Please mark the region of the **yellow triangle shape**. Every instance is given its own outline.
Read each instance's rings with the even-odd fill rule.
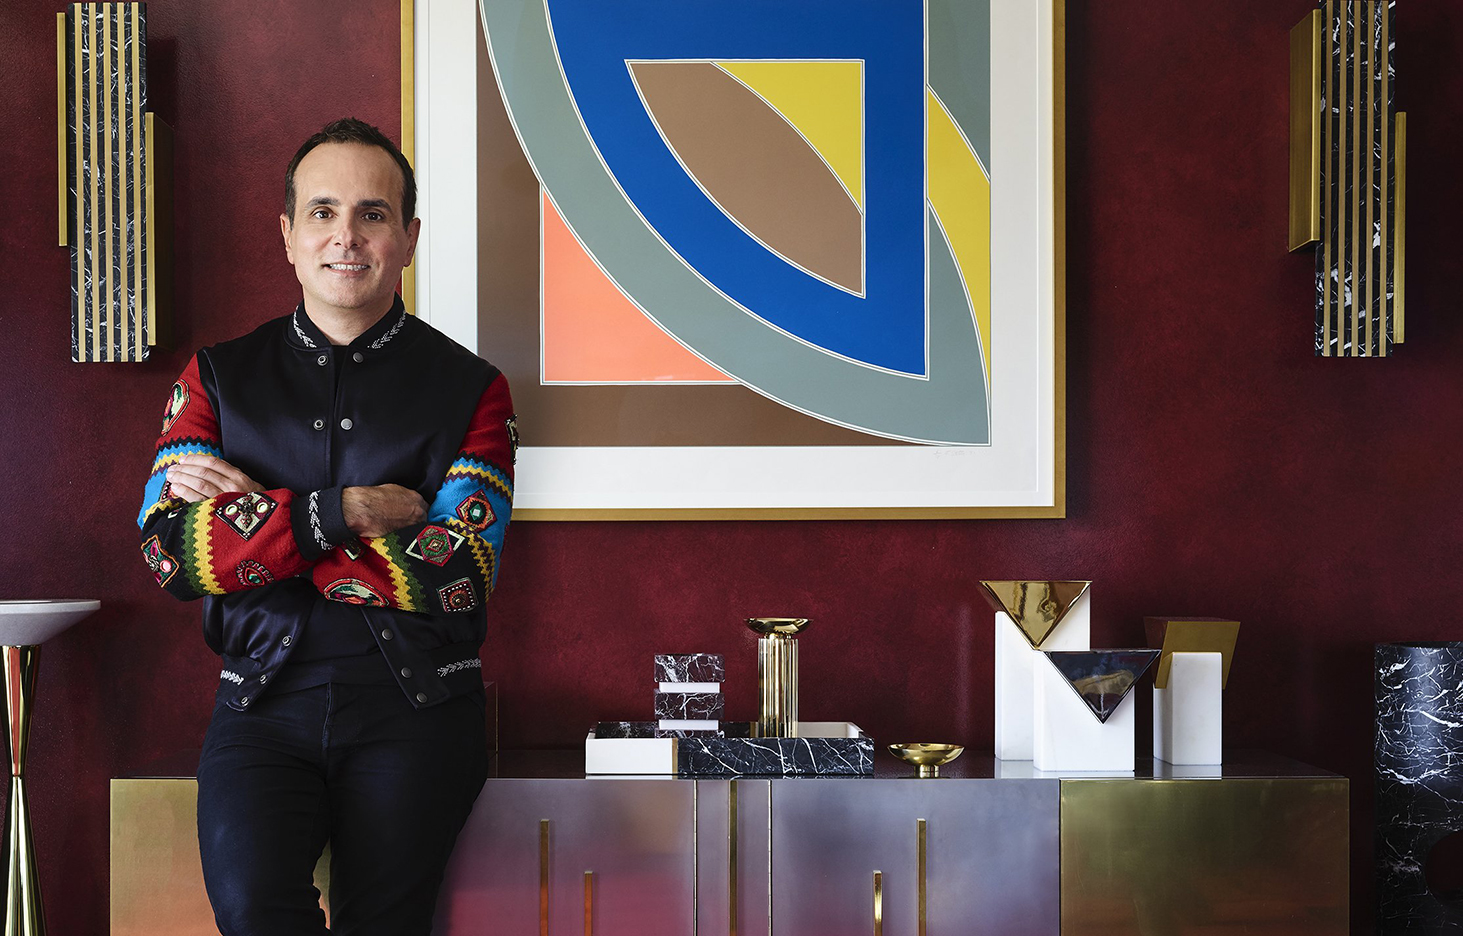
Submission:
[[[980,581],[984,596],[994,610],[1006,613],[1017,626],[1034,649],[1038,649],[1090,585],[1090,581]]]
[[[764,99],[801,133],[835,173],[861,211],[863,206],[863,64],[858,61],[743,61],[715,63]]]

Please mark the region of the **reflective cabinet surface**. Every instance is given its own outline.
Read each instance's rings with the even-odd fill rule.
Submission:
[[[940,778],[860,781],[772,781],[771,808],[772,924],[777,936],[1056,936],[1059,932],[1059,784],[1058,780],[969,780]]]

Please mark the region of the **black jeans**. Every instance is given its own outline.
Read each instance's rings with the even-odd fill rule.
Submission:
[[[328,931],[311,874],[327,841],[331,844],[329,897],[331,932],[337,936],[426,936],[430,931],[437,893],[456,838],[488,773],[483,695],[463,696],[430,708],[415,710],[397,686],[331,684],[265,697],[245,713],[217,704],[206,736],[198,773],[198,832],[206,888],[223,936],[320,936]]]

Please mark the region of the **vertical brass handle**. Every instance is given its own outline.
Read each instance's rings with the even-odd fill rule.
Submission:
[[[729,783],[729,838],[728,847],[729,869],[729,936],[737,936],[738,932],[738,797],[737,782],[732,779]]]
[[[927,821],[920,817],[917,821],[917,864],[918,936],[926,936],[927,903],[926,898],[927,844]]]
[[[881,871],[873,871],[873,910],[874,936],[883,936],[883,876]]]
[[[584,936],[593,936],[593,871],[584,871]]]
[[[539,826],[539,936],[549,936],[548,922],[549,900],[549,863],[550,819],[541,819]]]

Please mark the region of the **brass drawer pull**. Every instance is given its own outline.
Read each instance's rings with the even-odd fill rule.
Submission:
[[[874,936],[883,936],[883,876],[881,871],[873,871],[873,908]]]
[[[539,936],[549,936],[548,914],[549,910],[549,853],[550,819],[541,819],[539,826],[539,870],[540,874],[539,899]]]

